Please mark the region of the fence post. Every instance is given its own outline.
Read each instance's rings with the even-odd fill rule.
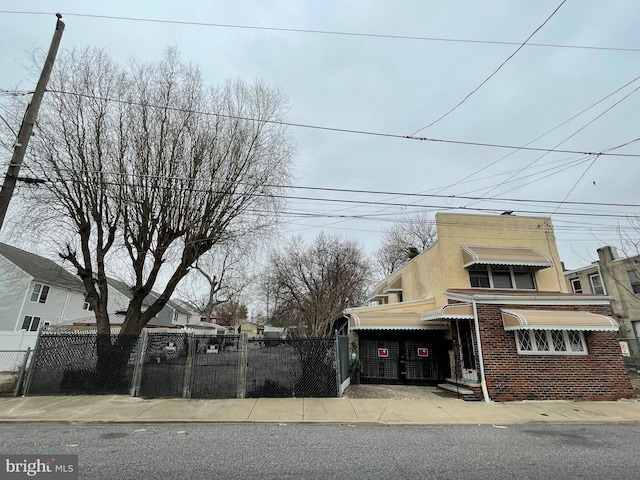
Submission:
[[[334,352],[336,373],[337,395],[338,398],[342,398],[341,383],[342,385],[341,378],[341,373],[340,356],[338,336],[337,328],[334,332],[335,337],[334,346]]]
[[[246,333],[241,334],[240,342],[241,346],[240,351],[239,366],[238,373],[238,377],[237,398],[245,398],[246,392],[247,361],[248,351],[248,338]]]
[[[33,372],[37,360],[37,356],[41,348],[41,343],[42,333],[43,332],[39,331],[37,336],[36,343],[34,347],[33,354],[31,361],[29,365],[27,378],[25,384],[23,391],[24,396],[28,396],[28,392],[31,383]]]
[[[22,382],[24,378],[25,371],[27,367],[29,357],[31,353],[31,349],[32,348],[28,347],[25,353],[21,368],[20,369],[18,380],[17,379],[13,397],[18,396]]]
[[[187,359],[185,368],[185,372],[183,390],[183,398],[191,398],[191,388],[192,374],[193,362],[195,346],[195,340],[193,332],[186,334],[188,343],[187,344]]]
[[[144,330],[142,336],[140,347],[137,352],[136,363],[134,367],[133,377],[132,382],[132,387],[130,392],[130,396],[134,397],[138,396],[139,390],[141,383],[142,373],[144,361],[145,356],[148,342],[148,330]]]

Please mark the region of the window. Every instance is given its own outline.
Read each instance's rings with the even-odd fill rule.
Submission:
[[[41,317],[28,316],[25,316],[21,329],[29,331],[37,331],[41,320]]]
[[[49,292],[49,287],[41,284],[36,283],[33,288],[30,300],[32,302],[45,303]]]
[[[578,278],[576,278],[571,280],[571,284],[573,292],[574,293],[583,293],[580,281]]]
[[[569,330],[516,330],[516,343],[519,354],[539,354],[562,355],[587,355],[587,350],[584,336],[581,331]]]
[[[536,289],[533,270],[529,267],[507,266],[474,266],[469,272],[471,287],[480,288],[507,289],[534,290]]]
[[[605,294],[604,288],[601,281],[601,278],[599,274],[594,274],[589,276],[592,288],[592,292],[595,294]]]
[[[629,270],[627,272],[631,287],[634,293],[640,293],[640,276],[639,276],[637,271],[635,270]]]
[[[93,311],[93,309],[90,304],[87,300],[85,300],[82,309],[88,311]]]

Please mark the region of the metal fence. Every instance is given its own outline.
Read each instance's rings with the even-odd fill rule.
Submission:
[[[30,357],[32,352],[30,348],[26,350],[0,350],[0,396],[17,395],[21,389],[21,386],[25,377],[25,373],[28,366]]]
[[[101,336],[78,333],[44,333],[40,336],[27,384],[27,394],[128,394],[145,397],[221,398],[267,397],[334,397],[339,396],[335,338],[305,339],[249,339],[239,336],[218,336],[178,332],[157,332],[149,331],[138,337]]]
[[[637,395],[640,395],[640,339],[636,338],[626,338],[620,339],[620,343],[622,350],[624,361],[631,380],[632,385]]]

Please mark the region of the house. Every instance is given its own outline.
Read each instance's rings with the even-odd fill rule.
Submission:
[[[610,245],[597,249],[598,261],[577,269],[563,272],[569,291],[575,293],[609,295],[614,316],[620,325],[619,337],[626,338],[640,337],[640,288],[640,255],[625,257],[621,257],[615,248]]]
[[[367,383],[437,384],[468,399],[491,401],[529,400],[614,400],[634,395],[623,361],[617,333],[618,324],[611,316],[610,296],[568,293],[550,219],[509,215],[478,215],[438,213],[435,219],[438,241],[397,271],[377,284],[369,306],[348,309],[350,344],[357,345],[357,354],[362,362],[361,381]]]
[[[92,317],[84,286],[79,278],[57,263],[49,259],[0,242],[0,350],[23,350],[34,348],[39,329],[45,326],[63,323],[71,323],[75,320]],[[108,310],[111,315],[126,310],[131,296],[131,289],[124,283],[114,279],[108,279],[109,289]],[[170,301],[156,317],[157,321],[166,323],[167,328],[189,318],[189,312],[174,302]],[[153,293],[145,299],[144,305],[148,306],[157,299],[157,294]]]
[[[169,300],[156,317],[159,321],[180,326],[186,325],[190,320],[194,318],[194,314],[185,307],[173,300]],[[120,308],[114,310],[108,309],[115,312],[126,310],[130,300],[133,296],[131,292],[131,286],[122,281],[109,277],[107,280],[108,285],[126,299],[124,303]],[[152,305],[158,298],[160,294],[152,291],[143,301],[143,310]]]
[[[264,327],[255,323],[248,321],[242,321],[236,328],[237,335],[246,334],[248,338],[257,338],[262,337],[264,331]]]
[[[0,242],[0,350],[25,350],[29,347],[34,348],[38,332],[41,327],[48,324],[55,324],[71,319],[87,316],[90,307],[85,300],[84,286],[79,278],[67,271],[60,265],[46,258]]]
[[[85,317],[73,320],[69,320],[48,326],[46,330],[53,331],[84,331],[96,333],[97,323],[95,316],[91,315]],[[182,326],[176,325],[171,322],[154,317],[144,327],[148,329],[170,329],[175,330],[182,329]],[[111,333],[118,333],[125,320],[125,312],[118,312],[109,315]]]

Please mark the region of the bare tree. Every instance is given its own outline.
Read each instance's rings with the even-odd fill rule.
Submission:
[[[248,235],[246,240],[236,241],[214,246],[211,250],[200,257],[196,262],[192,271],[180,289],[179,297],[194,307],[197,312],[208,321],[216,317],[223,311],[229,313],[228,318],[233,308],[230,304],[226,309],[222,307],[228,303],[238,305],[238,299],[254,280],[253,267],[254,260],[251,252],[253,245]]]
[[[32,199],[37,208],[55,210],[62,226],[71,227],[59,255],[73,265],[86,289],[87,299],[95,313],[99,334],[110,333],[106,269],[115,251],[126,257],[132,297],[119,335],[138,335],[147,322],[162,309],[180,282],[203,254],[219,244],[240,237],[242,233],[272,222],[280,204],[282,185],[288,185],[292,151],[291,140],[281,122],[285,102],[279,93],[258,82],[249,86],[238,79],[217,87],[206,87],[197,68],[182,61],[172,48],[158,63],[135,63],[126,68],[116,65],[103,50],[88,49],[64,53],[59,57],[49,85],[50,91],[42,107],[38,127],[30,153],[31,170],[46,181],[46,189]],[[157,301],[144,310],[143,301],[154,287],[160,294]]]
[[[388,229],[383,230],[381,245],[374,255],[374,266],[376,274],[379,278],[384,278],[403,266],[410,260],[431,246],[437,238],[435,224],[427,213],[419,213],[401,220]]]
[[[330,333],[332,324],[341,314],[345,308],[359,305],[364,302],[369,279],[369,265],[362,249],[356,242],[338,237],[321,233],[316,238],[312,245],[307,247],[300,238],[294,238],[282,249],[272,254],[266,274],[270,280],[264,283],[270,291],[270,297],[274,303],[270,316],[271,324],[297,327],[301,335],[314,336],[324,336]]]

